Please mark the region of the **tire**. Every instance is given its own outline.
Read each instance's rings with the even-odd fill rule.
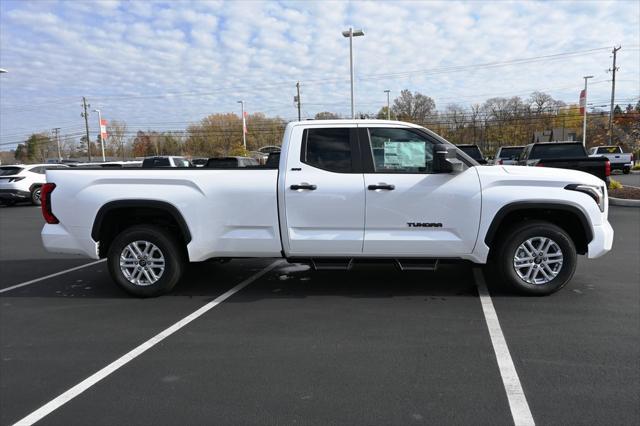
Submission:
[[[625,167],[623,170],[623,174],[628,174],[630,173],[630,169],[629,167]]]
[[[31,191],[31,202],[33,205],[40,206],[41,204],[41,186],[36,186],[38,187],[34,187]]]
[[[143,298],[159,296],[172,290],[181,277],[184,269],[185,262],[182,248],[175,237],[162,228],[145,225],[136,225],[124,230],[115,238],[110,247],[107,256],[109,271],[113,279],[119,286],[132,295]]]
[[[551,294],[559,290],[569,282],[573,276],[577,265],[577,255],[575,246],[570,236],[561,228],[546,221],[528,221],[509,228],[505,233],[498,247],[497,255],[493,258],[496,273],[502,281],[512,289],[522,294],[542,296]],[[546,245],[547,251],[539,250]],[[522,265],[516,269],[516,264]]]

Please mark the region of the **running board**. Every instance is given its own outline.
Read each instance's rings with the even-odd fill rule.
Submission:
[[[314,259],[311,259],[311,264],[314,269],[319,271],[324,270],[338,270],[347,271],[351,269],[353,265],[353,259],[346,259],[342,258],[334,259],[327,258],[327,259],[318,258]]]
[[[402,271],[433,271],[437,270],[438,264],[438,259],[395,259],[395,262],[398,268]]]

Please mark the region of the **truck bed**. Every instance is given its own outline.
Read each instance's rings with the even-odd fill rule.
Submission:
[[[98,258],[96,241],[86,241],[101,206],[112,202],[121,203],[135,201],[166,203],[176,209],[190,226],[191,240],[187,246],[190,259],[196,261],[216,257],[268,257],[281,255],[281,245],[277,206],[277,183],[278,171],[273,169],[241,169],[220,170],[200,168],[134,169],[78,169],[52,170],[47,172],[47,181],[56,183],[56,189],[51,196],[51,205],[57,217],[69,233],[69,247],[73,247],[82,242],[83,252],[90,257]]]

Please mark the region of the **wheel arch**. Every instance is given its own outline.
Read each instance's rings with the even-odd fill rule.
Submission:
[[[579,207],[564,203],[542,202],[532,202],[524,201],[511,203],[504,206],[496,213],[484,237],[484,242],[490,249],[490,255],[493,250],[494,243],[498,240],[501,231],[522,220],[544,220],[559,226],[569,234],[573,241],[579,254],[587,254],[588,245],[593,239],[593,233],[591,224],[587,214]]]
[[[164,201],[139,199],[114,201],[104,204],[96,213],[91,232],[91,236],[93,240],[100,243],[100,258],[105,256],[109,246],[119,231],[129,226],[140,224],[160,224],[171,229],[176,236],[187,245],[192,238],[189,228],[181,212],[173,205]]]

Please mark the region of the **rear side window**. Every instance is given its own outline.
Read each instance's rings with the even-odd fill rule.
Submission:
[[[616,146],[612,147],[602,147],[598,148],[597,154],[612,154],[621,153],[622,151],[620,147]]]
[[[168,158],[149,158],[144,159],[142,167],[170,167],[170,163]]]
[[[516,148],[503,148],[500,150],[499,157],[501,159],[517,159],[521,153],[523,149],[522,147],[518,147]]]
[[[548,145],[535,145],[532,150],[529,159],[551,159],[558,158],[556,159],[569,158],[578,158],[585,157],[585,152],[584,147],[580,144],[550,144]]]
[[[0,167],[0,176],[7,176],[16,175],[20,173],[23,169],[24,168],[18,167]]]
[[[348,173],[352,171],[352,153],[350,139],[350,128],[324,128],[322,129],[307,129],[306,142],[306,148],[303,152],[302,162],[321,169],[341,173]]]

